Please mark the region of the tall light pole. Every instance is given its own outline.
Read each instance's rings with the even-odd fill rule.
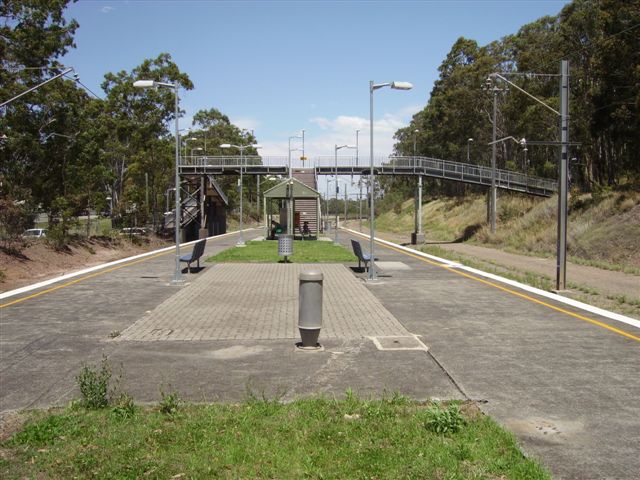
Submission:
[[[335,198],[335,225],[334,244],[339,245],[338,236],[338,200],[339,186],[338,179],[337,158],[337,154],[338,150],[345,148],[357,148],[354,146],[344,145],[340,145],[340,146],[336,144],[334,149],[335,159],[335,175],[336,179]]]
[[[295,135],[297,136],[292,136],[288,137],[288,163],[289,177],[291,180],[292,176],[291,153],[292,152],[291,145],[291,140],[294,139],[300,139],[303,137]]]
[[[196,141],[199,140],[195,137],[184,138],[184,156],[186,156],[188,151],[187,149],[188,143],[188,142],[192,141]]]
[[[470,143],[474,141],[474,139],[472,138],[468,138],[467,143],[467,163],[470,163]]]
[[[415,233],[412,237],[412,244],[415,245],[424,243],[424,236],[422,230],[422,204],[423,182],[423,177],[421,173],[418,173],[417,188],[415,212]],[[414,169],[417,165],[417,134],[419,133],[419,129],[414,129],[413,134],[413,157]]]
[[[359,188],[359,231],[362,231],[362,174],[361,174],[358,182]],[[356,132],[356,167],[359,163],[359,134],[360,130],[358,129]]]
[[[179,84],[176,82],[175,84],[162,82],[157,82],[153,80],[139,80],[134,82],[134,87],[139,88],[155,88],[162,87],[174,89],[175,99],[175,187],[176,191],[175,196],[175,212],[174,219],[176,248],[175,257],[175,269],[173,278],[170,284],[179,286],[185,284],[181,274],[180,257],[181,216],[181,201],[179,172],[180,150],[179,123]]]
[[[377,275],[375,267],[374,248],[375,222],[375,192],[374,157],[374,151],[373,146],[374,142],[373,129],[374,103],[373,99],[375,90],[388,86],[393,89],[402,90],[410,90],[414,86],[408,82],[392,82],[376,84],[371,80],[369,84],[370,96],[370,184],[369,188],[370,196],[370,253],[371,257],[368,280],[373,281],[377,280]]]
[[[291,139],[300,139],[303,137],[295,135],[288,138],[288,163],[289,177],[291,188],[289,189],[290,195],[287,201],[288,202],[287,209],[287,235],[293,235],[293,223],[295,212],[294,214],[293,199],[293,189],[291,181],[292,177],[291,151],[293,151],[291,148]]]
[[[240,204],[240,219],[239,226],[240,234],[239,239],[236,245],[238,247],[244,247],[245,245],[243,234],[243,186],[244,154],[244,150],[248,148],[259,149],[262,147],[259,145],[243,145],[221,144],[219,148],[226,149],[231,148],[235,148],[240,150],[240,182],[239,186]]]

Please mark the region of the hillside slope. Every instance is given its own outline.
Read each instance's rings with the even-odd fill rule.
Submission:
[[[431,200],[423,204],[423,229],[428,241],[465,242],[493,247],[524,254],[546,257],[556,255],[557,198],[543,199],[500,192],[498,200],[498,220],[496,234],[491,234],[486,221],[486,197],[479,195]],[[568,225],[568,254],[572,261],[632,273],[640,273],[640,192],[626,191],[601,194],[585,194],[571,198]],[[381,214],[377,222],[377,228],[384,231],[404,234],[413,231],[414,208],[412,199],[402,205],[400,213],[391,211]]]

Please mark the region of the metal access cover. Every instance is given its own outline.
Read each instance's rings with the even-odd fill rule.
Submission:
[[[281,234],[278,238],[278,256],[289,256],[293,255],[293,235],[287,235]]]
[[[376,346],[378,350],[423,350],[427,352],[428,348],[417,336],[413,335],[414,336],[380,336],[370,337]]]

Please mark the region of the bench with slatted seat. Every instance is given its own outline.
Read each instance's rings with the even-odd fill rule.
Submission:
[[[203,239],[196,242],[193,249],[191,253],[180,257],[180,262],[184,262],[188,264],[188,273],[191,273],[190,267],[191,263],[196,262],[197,260],[197,265],[198,269],[200,268],[199,261],[200,257],[203,255],[206,244],[206,239]]]
[[[369,269],[369,263],[371,260],[371,255],[363,253],[361,245],[358,241],[352,239],[351,242],[353,250],[355,255],[358,259],[359,263],[358,267],[361,271],[362,268],[361,263],[364,262],[365,269],[368,271]],[[379,259],[375,258],[374,260],[376,261]]]

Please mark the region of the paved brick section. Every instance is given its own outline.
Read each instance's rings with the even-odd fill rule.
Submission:
[[[324,275],[323,312],[323,324],[321,338],[355,339],[370,336],[407,336],[409,332],[343,264],[287,264],[218,264],[210,268],[193,283],[185,287],[122,332],[119,341],[224,340],[232,339],[241,340],[257,339],[264,340],[299,338],[297,329],[299,275],[303,270],[320,269]]]

